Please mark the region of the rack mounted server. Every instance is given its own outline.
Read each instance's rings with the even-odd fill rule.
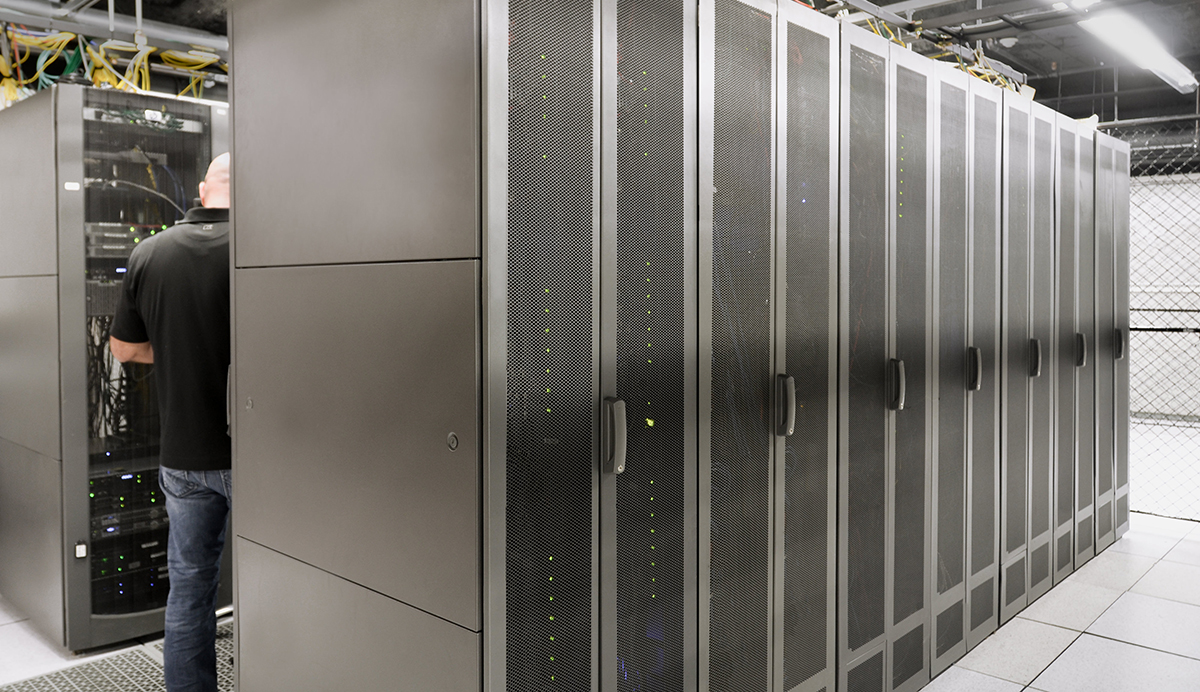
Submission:
[[[239,689],[251,692],[394,684],[433,690],[877,691],[918,689],[1127,526],[1121,407],[1113,403],[1128,319],[1119,309],[1125,284],[1102,279],[1127,253],[1128,148],[1032,103],[791,1],[499,0],[393,5],[242,0],[231,11],[235,40],[234,379]],[[276,87],[271,66],[284,56],[332,87],[327,103]],[[302,49],[308,42],[335,40],[374,68],[351,79]],[[382,41],[405,53],[401,71],[365,58]],[[1090,151],[1109,152],[1106,176],[1094,177]],[[281,123],[269,116],[281,109],[311,115]]]
[[[4,146],[0,154],[6,196],[0,220],[0,343],[5,344],[0,374],[0,592],[50,638],[73,650],[89,649],[161,631],[169,581],[166,563],[168,521],[158,481],[158,411],[152,366],[120,365],[108,351],[108,337],[128,257],[137,243],[170,227],[191,204],[211,156],[228,148],[228,113],[223,106],[62,84],[0,112]],[[231,561],[227,561],[221,603],[232,602]]]

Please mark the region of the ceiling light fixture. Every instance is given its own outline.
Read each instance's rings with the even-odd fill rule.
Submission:
[[[1187,94],[1196,91],[1198,83],[1192,71],[1171,55],[1153,33],[1140,22],[1124,12],[1113,11],[1078,22],[1083,27],[1139,67],[1151,71],[1181,93]]]
[[[1084,10],[1098,3],[1102,0],[1074,0],[1070,3],[1074,8],[1080,10]]]

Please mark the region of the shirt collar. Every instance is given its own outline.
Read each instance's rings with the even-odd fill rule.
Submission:
[[[185,217],[180,223],[206,223],[229,222],[229,209],[225,208],[215,208],[193,207],[187,211]]]

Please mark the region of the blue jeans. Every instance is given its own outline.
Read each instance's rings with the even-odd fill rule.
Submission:
[[[231,471],[183,471],[161,467],[159,478],[160,486],[165,495],[169,520],[168,563],[170,582],[165,622],[164,663],[167,692],[217,692],[215,639],[216,635],[216,603],[227,520],[232,501]]]

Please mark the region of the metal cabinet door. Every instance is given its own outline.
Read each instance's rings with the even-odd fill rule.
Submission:
[[[1096,551],[1102,550],[1115,542],[1115,518],[1114,514],[1115,486],[1114,430],[1115,408],[1114,390],[1115,368],[1115,301],[1114,182],[1114,139],[1109,135],[1096,133],[1096,161],[1095,198],[1096,220],[1095,252],[1096,306],[1096,401],[1096,516]]]
[[[779,169],[777,214],[779,279],[776,340],[777,373],[794,378],[796,394],[794,432],[776,438],[776,522],[784,528],[776,533],[776,652],[783,652],[774,663],[784,691],[810,692],[835,688],[837,423],[838,239],[839,24],[797,3],[781,3],[777,55],[779,87]]]
[[[774,432],[772,424],[774,307],[775,71],[775,1],[708,0],[700,6],[700,411],[700,556],[700,689],[763,691],[772,686]]]
[[[1056,368],[1054,357],[1054,291],[1055,261],[1054,227],[1055,113],[1035,103],[1032,110],[1032,141],[1033,147],[1030,190],[1031,218],[1029,241],[1031,275],[1029,301],[1031,361],[1029,420],[1029,524],[1028,529],[1029,601],[1036,599],[1052,586],[1053,467],[1051,462],[1053,449],[1054,380]]]
[[[1115,142],[1114,186],[1115,307],[1116,318],[1115,333],[1115,409],[1114,433],[1116,477],[1115,484],[1115,522],[1117,539],[1129,529],[1129,453],[1130,389],[1130,201],[1130,144],[1119,140]]]
[[[1080,127],[1078,148],[1079,164],[1077,180],[1079,221],[1076,249],[1077,302],[1076,307],[1077,340],[1076,405],[1075,544],[1075,569],[1079,568],[1095,555],[1095,527],[1096,395],[1095,374],[1096,348],[1095,205],[1095,130]]]
[[[841,193],[840,362],[839,468],[841,472],[839,495],[839,687],[865,690],[886,688],[886,657],[888,560],[889,398],[895,388],[889,386],[889,303],[890,214],[889,48],[886,40],[844,22],[841,52]]]
[[[1003,273],[1004,317],[1002,330],[1004,348],[1002,377],[1004,396],[1002,400],[1002,574],[1001,623],[1005,622],[1025,607],[1027,600],[1028,465],[1029,461],[1028,414],[1030,363],[1029,321],[1031,153],[1032,128],[1029,101],[1008,93],[1005,97],[1004,269]]]
[[[603,136],[601,331],[601,392],[624,403],[626,448],[623,470],[602,463],[600,510],[601,689],[631,692],[648,689],[681,692],[697,689],[697,581],[696,466],[697,334],[696,4],[675,0],[606,0],[604,13]]]
[[[937,141],[936,208],[938,350],[937,365],[937,452],[935,460],[935,511],[933,516],[936,551],[933,618],[935,671],[943,669],[965,653],[967,548],[968,402],[970,360],[968,348],[970,179],[969,160],[969,76],[953,69],[941,70],[936,87],[938,100],[935,136]]]
[[[480,630],[478,367],[478,262],[447,262],[237,270],[235,295],[237,453],[235,530],[238,535],[472,630]]]
[[[1054,469],[1054,582],[1058,582],[1074,571],[1074,502],[1076,427],[1075,410],[1076,388],[1076,243],[1078,232],[1077,184],[1079,140],[1075,121],[1061,114],[1057,120],[1056,170],[1057,212],[1055,233],[1057,266],[1055,279],[1056,311],[1055,361],[1056,367]]]
[[[969,441],[968,448],[967,551],[969,567],[966,611],[969,616],[967,649],[972,649],[997,628],[999,593],[1000,398],[1001,202],[1003,91],[979,80],[971,80],[971,232],[969,340],[973,350],[975,375],[968,398]]]
[[[238,236],[235,265],[242,267],[479,257],[479,157],[478,3],[471,0],[396,3],[385,0],[358,0],[332,3],[321,0],[249,0],[234,4],[230,10],[239,67],[232,94],[236,106],[234,212]],[[513,93],[514,104],[527,104],[561,88],[561,79],[546,87],[540,81],[529,85],[537,92]],[[320,89],[294,88],[279,81],[279,65],[284,65]],[[542,151],[545,138],[523,142],[529,156],[560,155],[562,150]],[[322,46],[337,46],[338,60],[331,60]],[[306,127],[280,126],[287,121],[303,121]],[[382,60],[378,46],[388,47]]]

